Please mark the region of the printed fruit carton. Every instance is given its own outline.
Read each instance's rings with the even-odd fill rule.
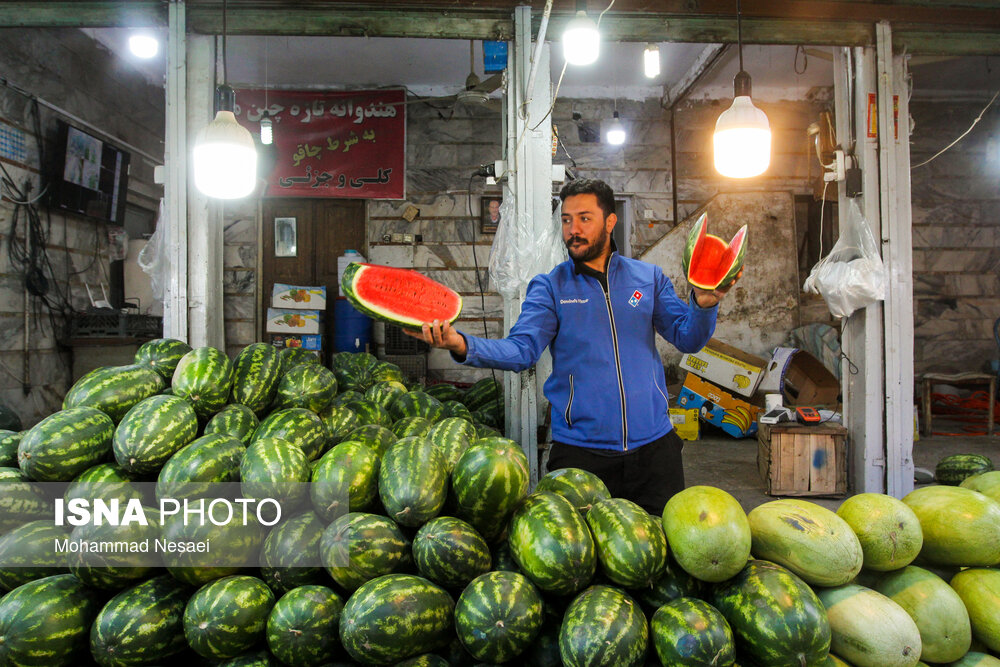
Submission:
[[[299,348],[311,351],[321,351],[323,348],[323,335],[317,335],[276,334],[271,334],[270,339],[271,344],[277,347],[282,348],[286,347],[291,348]]]
[[[679,407],[689,409],[697,409],[701,419],[721,428],[728,434],[736,438],[744,438],[754,435],[757,431],[757,420],[760,408],[738,398],[689,372],[677,400]]]
[[[315,310],[325,310],[327,306],[327,291],[326,286],[299,286],[275,283],[272,290],[272,299],[271,306],[275,308],[288,309]]]
[[[266,332],[271,333],[290,333],[299,335],[314,334],[320,334],[322,330],[323,312],[318,310],[297,310],[268,308],[267,315]]]

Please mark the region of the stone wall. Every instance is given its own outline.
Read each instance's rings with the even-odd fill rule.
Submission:
[[[44,272],[50,288],[44,299],[27,295],[24,284],[23,268],[10,260],[10,230],[14,206],[6,200],[0,204],[0,376],[0,400],[15,409],[27,427],[59,408],[72,379],[74,365],[79,369],[131,360],[135,350],[126,346],[77,347],[67,347],[67,316],[72,310],[81,311],[89,305],[84,283],[100,291],[100,283],[108,284],[108,225],[38,206],[42,228],[46,236],[45,254],[51,269]],[[79,30],[40,30],[0,28],[0,70],[10,84],[69,112],[108,133],[112,143],[126,142],[152,155],[163,155],[164,96],[161,88],[153,86]],[[40,189],[39,137],[47,156],[56,154],[53,144],[58,114],[43,105],[37,105],[41,137],[35,132],[35,108],[30,98],[9,86],[0,86],[0,130],[23,138],[26,151],[23,160],[1,159],[19,189],[29,180],[35,195]],[[160,191],[152,182],[152,163],[133,151],[131,161],[129,202],[146,207],[154,206]],[[23,209],[15,233],[15,248],[24,242]],[[25,310],[28,314],[28,328],[25,332]],[[25,334],[28,340],[27,354],[24,348]]]
[[[997,358],[998,348],[993,336],[993,325],[1000,312],[1000,185],[1000,115],[991,109],[963,140],[930,163],[911,170],[913,238],[915,373],[989,371],[989,361]],[[915,165],[931,157],[968,128],[989,99],[960,102],[912,99],[909,108],[915,124],[911,144],[911,162]]]

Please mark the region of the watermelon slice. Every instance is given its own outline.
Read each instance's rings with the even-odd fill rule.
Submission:
[[[455,291],[413,270],[363,263],[352,263],[345,269],[342,279],[343,293],[357,310],[367,315],[407,329],[418,330],[425,324],[436,320],[449,323],[457,319],[462,309],[462,299]]]
[[[682,266],[688,281],[692,286],[707,290],[713,290],[726,287],[735,281],[743,265],[746,247],[747,225],[742,226],[728,244],[720,238],[707,233],[707,214],[703,213],[695,223],[689,235],[683,259]]]

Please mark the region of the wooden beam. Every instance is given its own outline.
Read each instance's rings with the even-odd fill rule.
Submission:
[[[129,2],[118,2],[81,0],[66,2],[34,2],[12,1],[0,3],[0,26],[8,27],[167,27],[167,6],[164,2],[152,0],[137,0]]]
[[[691,88],[718,60],[725,52],[728,46],[723,44],[710,44],[703,49],[687,72],[665,92],[661,105],[665,107],[673,107],[685,96]]]

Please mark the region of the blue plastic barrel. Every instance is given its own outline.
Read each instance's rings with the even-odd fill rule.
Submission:
[[[365,352],[371,343],[372,335],[372,319],[357,311],[346,298],[337,298],[334,305],[334,349],[338,352]]]

